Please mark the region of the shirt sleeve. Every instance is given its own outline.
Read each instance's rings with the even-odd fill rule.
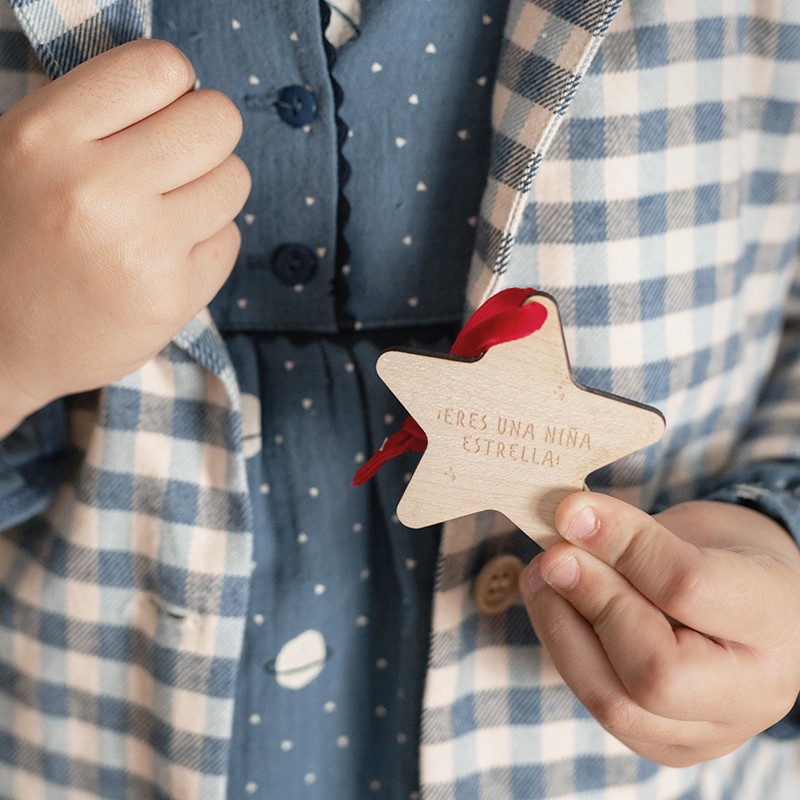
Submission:
[[[787,298],[783,310],[783,329],[772,363],[772,369],[753,410],[743,436],[733,452],[729,467],[710,488],[706,498],[744,505],[766,514],[782,524],[800,545],[800,258],[786,293]]]
[[[29,519],[44,509],[52,499],[59,485],[60,478],[66,470],[69,457],[67,414],[65,400],[56,400],[25,419],[16,430],[0,441],[0,531],[6,530]]]
[[[783,331],[770,376],[761,394],[745,435],[737,449],[731,469],[711,488],[705,499],[732,503],[750,508],[765,514],[781,524],[800,546],[800,279],[796,276],[789,294]],[[800,737],[800,698],[794,708],[782,721],[768,730],[768,734],[781,738]]]

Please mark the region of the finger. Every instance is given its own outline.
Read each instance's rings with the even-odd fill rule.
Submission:
[[[192,89],[196,80],[193,68],[187,57],[171,44],[160,40],[138,40],[115,48],[95,57],[48,84],[32,92],[18,104],[14,113],[31,113],[42,127],[57,125],[56,135],[85,141],[101,139],[125,128],[151,115]]]
[[[187,272],[184,277],[185,294],[192,307],[192,312],[197,313],[210,302],[225,282],[234,266],[241,244],[241,234],[235,222],[230,222],[222,230],[194,247],[189,255]]]
[[[223,94],[214,90],[200,90],[183,95],[166,107],[142,121],[98,143],[108,168],[127,176],[135,175],[142,184],[157,193],[165,193],[184,185],[202,176],[224,161],[232,152],[242,134],[242,118],[234,104]]]
[[[251,177],[246,165],[238,156],[232,154],[218,166],[206,174],[190,183],[172,191],[162,197],[163,213],[172,223],[173,230],[184,238],[189,248],[213,236],[229,224],[243,208],[251,188]]]
[[[522,580],[526,586],[523,596],[528,614],[540,640],[547,650],[558,672],[579,700],[607,731],[641,755],[656,762],[673,766],[683,766],[694,761],[699,749],[708,750],[708,742],[719,740],[719,728],[712,723],[676,721],[650,713],[637,704],[627,691],[614,670],[597,636],[587,621],[564,599],[538,578],[538,556],[523,575]]]
[[[784,582],[774,571],[779,568],[772,561],[747,558],[737,551],[712,548],[699,548],[669,531],[651,516],[617,499],[595,493],[569,495],[556,510],[556,527],[564,538],[597,557],[620,573],[642,594],[666,614],[687,626],[712,636],[753,646],[773,639],[775,632],[767,621],[776,619],[775,609],[785,608]],[[698,519],[695,524],[702,525],[704,520]]]
[[[613,669],[628,693],[639,706],[661,717],[690,721],[708,720],[721,723],[740,723],[743,719],[759,721],[764,713],[762,693],[742,691],[745,687],[756,685],[758,662],[752,651],[739,645],[713,640],[692,629],[673,627],[661,611],[632,587],[619,573],[595,557],[568,544],[560,544],[550,549],[541,559],[541,569],[545,579],[591,625]],[[738,697],[736,704],[730,702],[730,697]]]

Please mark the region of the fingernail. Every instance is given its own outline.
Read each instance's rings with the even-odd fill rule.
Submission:
[[[579,567],[577,561],[573,556],[569,556],[556,564],[548,571],[544,578],[548,584],[557,589],[566,590],[571,588],[577,583],[579,576]]]
[[[564,534],[565,538],[571,541],[578,542],[588,537],[599,529],[599,520],[593,509],[589,506],[584,506],[571,518],[567,530]]]

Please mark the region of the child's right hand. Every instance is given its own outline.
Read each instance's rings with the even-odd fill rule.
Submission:
[[[519,581],[531,619],[557,670],[589,712],[612,734],[642,757],[666,766],[683,767],[725,755],[785,717],[800,693],[800,549],[782,524],[755,510],[730,503],[695,501],[680,503],[652,516],[620,500],[599,493],[579,492],[566,497],[557,508],[554,522],[564,539],[536,557]]]
[[[162,41],[138,41],[102,54],[22,99],[0,118],[0,438],[25,416],[59,396],[100,387],[138,368],[165,346],[176,332],[212,299],[231,271],[240,245],[240,233],[233,222],[250,192],[250,176],[244,163],[232,153],[241,135],[242,120],[233,103],[217,91],[193,89],[196,77],[186,56]]]

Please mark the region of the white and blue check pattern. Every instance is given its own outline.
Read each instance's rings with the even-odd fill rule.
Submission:
[[[54,78],[95,55],[125,42],[150,35],[152,18],[150,0],[50,0],[9,0],[23,29],[32,43],[44,69],[50,78]]]
[[[249,585],[252,519],[242,451],[238,389],[223,346],[205,313],[184,329],[168,348],[142,369],[98,393],[75,398],[70,404],[74,468],[65,476],[48,510],[0,536],[0,798],[55,797],[70,789],[103,798],[221,798],[225,796],[234,693]]]
[[[800,518],[792,490],[800,483],[800,415],[796,326],[799,292],[793,288],[800,221],[800,6],[760,0],[512,0],[494,95],[495,148],[478,233],[469,305],[509,285],[538,285],[558,298],[576,376],[585,383],[661,407],[669,425],[665,443],[602,472],[592,484],[649,508],[710,491],[717,480],[736,502],[769,498],[789,526]],[[203,314],[139,373],[71,403],[74,465],[46,510],[0,536],[0,798],[59,797],[223,798],[235,679],[247,600],[251,520],[241,443],[238,392],[222,341]],[[682,771],[658,767],[631,754],[592,719],[567,689],[537,642],[520,605],[497,617],[480,616],[470,594],[471,578],[488,553],[513,549],[515,534],[499,515],[483,514],[446,525],[440,555],[422,739],[422,797],[428,800],[758,798],[793,799],[798,783],[798,745],[763,736],[718,762]],[[129,36],[147,34],[148,10],[144,4],[14,0],[15,10],[51,75]],[[2,109],[41,78],[18,61],[0,58]],[[20,36],[0,9],[0,43]]]

